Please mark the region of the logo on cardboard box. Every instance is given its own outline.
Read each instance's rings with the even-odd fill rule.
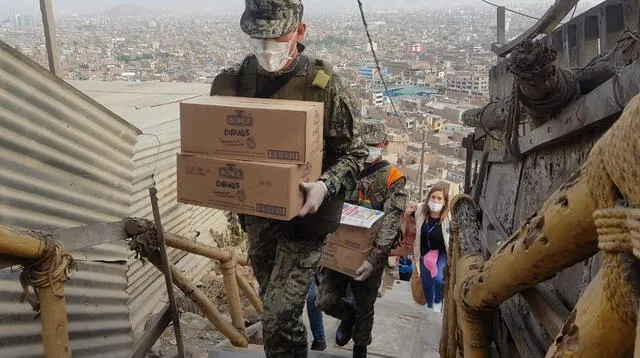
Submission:
[[[218,176],[225,178],[238,179],[243,179],[244,177],[242,168],[238,167],[236,164],[230,163],[228,163],[224,166],[219,168]]]
[[[252,114],[247,114],[246,111],[242,110],[236,110],[233,114],[227,115],[227,122],[229,125],[238,126],[252,126],[253,124],[253,119],[251,115]]]

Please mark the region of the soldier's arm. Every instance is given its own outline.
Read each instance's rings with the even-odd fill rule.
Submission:
[[[374,246],[368,257],[368,261],[372,263],[378,263],[387,257],[400,231],[401,217],[406,206],[407,194],[404,188],[406,183],[406,178],[402,177],[393,183],[389,188],[384,206],[384,214],[380,228],[376,236]]]
[[[331,100],[329,122],[329,133],[324,134],[326,142],[325,149],[326,155],[337,158],[336,162],[322,174],[320,179],[330,181],[335,187],[336,192],[344,189],[347,193],[355,190],[357,176],[364,166],[364,160],[368,155],[368,151],[364,142],[361,137],[363,123],[359,113],[359,107],[338,75],[334,75],[332,79]]]

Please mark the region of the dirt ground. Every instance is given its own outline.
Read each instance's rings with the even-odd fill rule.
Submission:
[[[181,313],[180,324],[185,350],[185,356],[195,358],[206,358],[214,345],[226,339],[202,314],[197,306],[176,289],[176,300]],[[212,264],[210,272],[205,275],[202,281],[195,283],[211,300],[227,321],[231,322],[224,285],[221,273],[215,264]],[[146,358],[169,358],[178,357],[177,343],[174,333],[174,328],[170,324],[157,341]],[[246,328],[259,321],[259,316],[241,292],[241,297],[245,319]],[[237,267],[251,284],[256,285],[250,267]]]

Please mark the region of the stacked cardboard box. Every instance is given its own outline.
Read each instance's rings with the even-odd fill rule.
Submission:
[[[284,220],[289,220],[297,215],[303,204],[303,195],[300,189],[300,183],[314,181],[321,176],[323,155],[323,104],[314,102],[215,96],[204,96],[182,102],[180,108],[182,153],[177,156],[177,193],[179,202],[216,208],[235,212]]]
[[[355,272],[362,264],[372,249],[374,242],[384,214],[383,212],[345,203],[343,209],[341,220],[341,224],[337,231],[330,235],[323,251],[321,266],[343,273],[352,277],[356,276]]]

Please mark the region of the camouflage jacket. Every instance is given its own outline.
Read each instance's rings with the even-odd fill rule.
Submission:
[[[359,178],[356,190],[350,193],[346,200],[350,203],[371,208],[385,213],[379,230],[377,233],[373,248],[368,257],[368,261],[375,265],[380,265],[386,263],[386,259],[390,250],[396,246],[401,238],[400,229],[401,218],[406,206],[407,194],[404,188],[406,184],[406,179],[401,171],[387,163],[368,175],[366,167],[363,172],[364,176]]]
[[[348,192],[354,190],[358,173],[362,170],[368,151],[361,137],[362,127],[362,119],[359,113],[360,106],[354,98],[340,76],[334,73],[327,62],[308,58],[307,64],[281,89],[270,97],[276,99],[303,100],[314,100],[308,91],[312,81],[308,80],[310,74],[312,79],[318,68],[329,74],[330,78],[326,87],[321,88],[321,99],[325,104],[325,120],[323,173],[320,179],[328,179],[335,185],[336,191]],[[253,97],[257,89],[268,84],[276,78],[287,72],[269,73],[261,69],[254,55],[250,55],[240,64],[228,69],[223,70],[221,74],[233,74],[241,79],[234,95],[249,97]],[[212,86],[211,95],[231,95],[223,85],[218,85],[216,77]],[[300,43],[298,48],[301,53],[305,49]],[[296,68],[294,63],[290,68]]]

